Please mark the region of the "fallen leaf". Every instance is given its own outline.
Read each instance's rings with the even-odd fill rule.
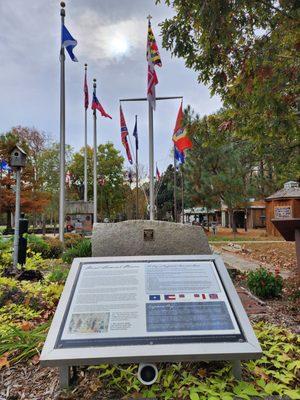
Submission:
[[[8,353],[4,353],[3,357],[0,358],[0,369],[4,367],[9,367],[9,362],[7,356],[8,358]]]
[[[24,321],[21,325],[21,329],[24,331],[28,331],[32,329],[32,323],[31,323],[28,321]]]
[[[203,368],[201,368],[199,369],[197,374],[201,377],[203,378],[207,376],[207,370]]]

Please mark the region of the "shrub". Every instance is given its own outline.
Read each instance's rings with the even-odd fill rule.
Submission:
[[[31,250],[35,253],[40,253],[43,258],[48,258],[48,255],[50,248],[49,244],[43,239],[40,237],[34,234],[27,234],[23,236],[27,238],[28,247]]]
[[[61,242],[56,238],[47,238],[46,241],[47,245],[49,246],[47,254],[47,258],[60,258],[63,252],[63,247]]]
[[[261,268],[255,271],[251,271],[248,275],[247,282],[248,286],[252,293],[263,299],[274,298],[280,296],[282,292],[283,284],[283,280],[281,276],[273,274],[264,268]]]
[[[69,271],[69,269],[65,269],[61,266],[62,267],[56,267],[52,272],[47,275],[47,280],[51,282],[58,283],[64,283],[68,275]]]
[[[58,239],[54,238],[50,238],[48,237],[45,239],[33,234],[28,234],[26,235],[28,242],[28,246],[33,253],[37,253],[41,254],[42,258],[45,259],[54,258],[58,258],[62,255],[63,249],[62,245]]]
[[[64,262],[68,263],[72,263],[73,259],[77,257],[89,257],[92,255],[91,242],[89,239],[82,239],[77,245],[73,247],[68,249],[63,255],[62,258]]]
[[[74,233],[66,233],[64,236],[65,247],[67,248],[71,248],[76,246],[78,243],[82,241],[82,236],[78,234]]]

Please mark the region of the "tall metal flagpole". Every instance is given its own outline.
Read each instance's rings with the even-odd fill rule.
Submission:
[[[155,200],[154,195],[154,149],[153,128],[153,109],[149,100],[148,99],[149,115],[149,166],[150,194],[150,220],[154,220],[155,219],[154,208],[155,210],[154,203]]]
[[[138,162],[138,143],[137,138],[135,138],[136,150],[136,219],[140,218],[139,217],[138,200],[138,191],[139,179]],[[137,126],[137,114],[135,117],[135,126]]]
[[[87,108],[85,105],[85,127],[84,146],[84,202],[87,202],[88,200],[88,194],[87,175]],[[87,72],[87,64],[85,64],[85,75]]]
[[[96,223],[97,221],[97,122],[96,109],[94,109],[93,112],[94,121],[94,125],[93,152],[93,194],[94,208],[94,212],[93,217],[94,215],[93,222]],[[93,87],[95,96],[96,96],[96,79],[94,79]]]
[[[174,147],[174,181],[173,186],[174,186],[173,190],[174,204],[174,221],[177,222],[177,204],[176,187],[176,165],[175,148],[175,144]]]
[[[184,173],[182,167],[181,168],[181,189],[182,205],[182,221],[183,225],[185,223],[184,216]]]
[[[150,220],[154,220],[155,218],[155,212],[154,214],[155,206],[154,185],[154,148],[153,127],[153,109],[150,101],[148,98],[148,108],[149,130],[149,175],[150,185],[149,189],[150,193],[149,199],[150,201]],[[150,14],[147,18],[149,22],[152,18]]]
[[[65,211],[65,54],[64,47],[61,45],[60,56],[61,69],[60,74],[60,185],[59,208],[59,239],[63,244],[64,240]],[[61,18],[61,22],[62,28],[64,24],[65,12],[65,2],[60,2],[61,8],[60,12]]]

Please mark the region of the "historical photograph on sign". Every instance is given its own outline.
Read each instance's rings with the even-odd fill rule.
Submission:
[[[100,333],[108,331],[109,319],[110,313],[94,313],[76,314],[72,314],[71,320],[68,329],[69,333]]]

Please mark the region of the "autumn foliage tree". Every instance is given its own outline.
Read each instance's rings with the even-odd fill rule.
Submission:
[[[0,159],[9,162],[10,158],[10,153],[14,146],[17,144],[23,148],[27,154],[27,160],[26,167],[23,169],[21,177],[21,211],[34,215],[42,213],[49,202],[49,195],[43,191],[43,182],[39,176],[38,163],[38,158],[45,147],[46,139],[44,135],[33,128],[14,127],[8,132],[0,136]],[[14,212],[15,206],[15,191],[14,193],[15,180],[14,173],[2,170],[0,177],[0,213],[5,213],[7,217],[7,228],[10,228],[10,214]]]

